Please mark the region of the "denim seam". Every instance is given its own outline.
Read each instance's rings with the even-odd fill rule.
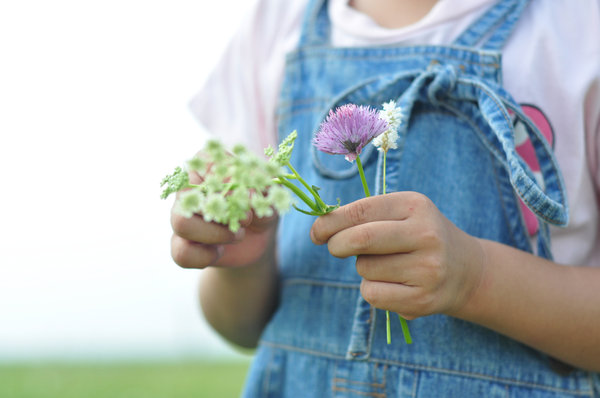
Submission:
[[[376,362],[385,363],[396,366],[400,366],[417,370],[429,371],[457,376],[470,377],[485,380],[525,387],[536,388],[557,392],[574,394],[579,395],[588,395],[593,390],[568,390],[561,388],[528,382],[507,378],[486,375],[484,374],[461,371],[453,370],[449,369],[432,367],[424,365],[411,364],[398,361],[389,360],[374,358],[370,358],[368,362]]]
[[[333,390],[343,392],[351,392],[360,395],[370,396],[377,397],[385,398],[386,380],[388,364],[383,364],[383,371],[382,382],[379,383],[375,382],[371,383],[367,382],[358,381],[340,377],[334,377],[333,382]],[[354,388],[346,388],[336,385],[339,384],[353,384],[358,386],[362,386],[369,387],[380,390],[383,390],[383,392],[378,392],[374,391],[368,392],[352,389]],[[375,363],[375,370],[377,371],[379,367],[379,364]],[[337,372],[337,363],[336,365],[336,374]]]
[[[503,193],[500,184],[497,167],[494,167],[495,183],[496,188],[498,192],[498,194],[501,199],[500,204],[503,210],[504,219],[507,227],[510,232],[510,237],[514,247],[520,247],[519,243],[514,235],[515,229],[511,223],[509,218]],[[521,218],[521,223],[523,223],[523,217],[520,211],[518,211]],[[517,201],[517,207],[518,205],[518,199]]]
[[[472,60],[466,59],[454,54],[437,51],[423,51],[416,53],[403,52],[403,53],[384,56],[376,53],[378,49],[382,51],[391,49],[394,47],[380,47],[370,55],[366,54],[361,56],[345,53],[347,51],[364,51],[366,48],[358,47],[304,47],[299,50],[288,53],[286,62],[295,62],[299,59],[304,58],[317,58],[321,60],[336,59],[349,60],[371,60],[375,58],[378,60],[400,60],[408,58],[414,58],[415,55],[422,55],[428,58],[433,58],[437,57],[459,61],[463,63],[485,67],[499,68],[500,64],[495,60],[490,60],[489,62]],[[454,47],[450,49],[463,53],[467,52],[478,58],[484,57],[497,58],[499,55],[497,51],[473,51],[466,47]],[[433,46],[427,46],[422,48],[436,49],[439,47]],[[328,54],[324,56],[322,50],[327,50]],[[439,48],[450,48],[447,45]],[[373,50],[371,47],[365,50]],[[335,53],[331,54],[332,49]]]
[[[378,398],[386,398],[386,394],[384,393],[368,392],[364,392],[359,390],[355,390],[346,388],[338,387],[334,385],[333,387],[333,391],[341,392],[345,392],[359,395],[364,396],[366,396]]]
[[[259,345],[264,345],[272,348],[276,348],[293,351],[316,356],[321,357],[338,360],[342,360],[346,361],[345,355],[340,355],[332,354],[321,351],[316,351],[302,348],[290,345],[278,343],[262,340]]]
[[[336,387],[335,380],[336,379],[335,375],[337,375],[338,369],[338,361],[335,361],[334,364],[333,374],[334,376],[331,383],[332,391],[336,391]]]
[[[335,377],[333,380],[334,384],[335,383],[339,382],[344,383],[361,385],[380,389],[385,388],[385,379],[383,383],[374,383],[364,382],[343,378],[339,377]]]
[[[270,359],[269,362],[269,366],[267,367],[265,377],[263,381],[263,388],[264,396],[267,397],[269,396],[270,387],[271,369],[272,365],[274,361],[275,352],[271,351]]]
[[[554,392],[567,393],[584,396],[589,396],[594,390],[570,390],[539,384],[507,378],[492,376],[476,373],[441,368],[437,368],[423,365],[419,365],[390,360],[381,359],[370,357],[366,362],[379,363],[395,366],[400,366],[409,369],[434,372],[456,376],[470,377],[483,380],[509,384],[517,386],[541,389]],[[263,340],[260,344],[275,348],[283,349],[316,356],[321,357],[339,360],[345,360],[347,359],[343,356],[305,349],[289,345],[265,341]]]
[[[420,377],[420,373],[418,370],[414,369],[414,377],[412,393],[411,394],[413,398],[416,398],[417,394],[418,386],[418,381]]]

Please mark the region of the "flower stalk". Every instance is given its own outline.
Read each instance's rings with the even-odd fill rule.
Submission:
[[[383,110],[380,111],[380,117],[388,122],[388,128],[385,132],[374,139],[373,143],[383,155],[383,167],[382,174],[383,178],[382,185],[382,194],[386,195],[386,172],[387,166],[386,162],[388,149],[397,149],[397,142],[398,136],[397,131],[402,121],[402,112],[401,108],[397,107],[393,100],[383,104]],[[398,314],[404,339],[407,344],[412,344],[412,339],[407,322],[403,317]],[[386,330],[387,344],[391,344],[391,331],[389,311],[386,309]]]

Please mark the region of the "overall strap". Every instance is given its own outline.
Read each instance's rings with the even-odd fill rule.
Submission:
[[[524,9],[530,0],[500,0],[480,17],[455,40],[454,45],[469,47],[475,47],[490,50],[500,50],[512,32]]]
[[[329,1],[325,0],[309,0],[306,9],[302,25],[299,43],[299,47],[307,47],[324,46],[328,44],[330,39],[330,24],[327,5]]]

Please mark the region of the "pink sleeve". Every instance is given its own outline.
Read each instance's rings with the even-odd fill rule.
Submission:
[[[294,48],[298,39],[301,20],[306,0],[283,1],[273,0],[259,0],[229,44],[222,57],[202,88],[190,103],[191,111],[212,136],[217,137],[228,145],[242,143],[255,152],[262,154],[266,146],[275,144],[277,136],[275,114],[284,67],[285,54]]]
[[[600,205],[600,75],[590,87],[585,98],[585,123],[587,152],[590,174],[593,180],[599,207]]]

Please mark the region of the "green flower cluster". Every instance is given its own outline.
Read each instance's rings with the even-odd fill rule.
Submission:
[[[312,215],[323,215],[338,207],[326,205],[318,194],[318,188],[307,184],[291,165],[290,161],[297,133],[295,130],[279,146],[277,152],[272,148],[265,149],[266,160],[250,152],[243,145],[237,145],[229,153],[220,142],[215,140],[208,141],[201,154],[188,161],[185,168],[177,167],[173,173],[165,177],[161,183],[163,190],[161,198],[167,198],[171,193],[180,192],[175,204],[175,212],[190,218],[195,214],[201,214],[206,222],[212,221],[227,225],[231,231],[236,232],[240,227],[240,222],[246,218],[247,212],[252,211],[259,217],[270,217],[276,212],[283,215],[292,206],[301,212]],[[291,191],[311,209],[302,211],[292,202]],[[190,184],[189,172],[195,172],[203,178],[201,184]],[[297,180],[301,185],[296,185],[290,181]],[[303,185],[308,194],[302,190]]]
[[[283,170],[277,162],[266,160],[248,151],[244,146],[237,145],[229,153],[220,142],[210,139],[201,153],[187,162],[185,168],[177,167],[173,173],[164,178],[161,184],[164,188],[161,197],[166,198],[172,193],[182,191],[175,202],[175,211],[187,217],[200,213],[206,222],[212,221],[227,225],[231,231],[236,232],[240,227],[240,222],[246,218],[248,211],[252,210],[259,217],[269,217],[275,212],[284,213],[293,205],[290,192],[275,181],[283,174]],[[202,178],[201,184],[191,184],[189,180],[189,172],[198,173]]]

